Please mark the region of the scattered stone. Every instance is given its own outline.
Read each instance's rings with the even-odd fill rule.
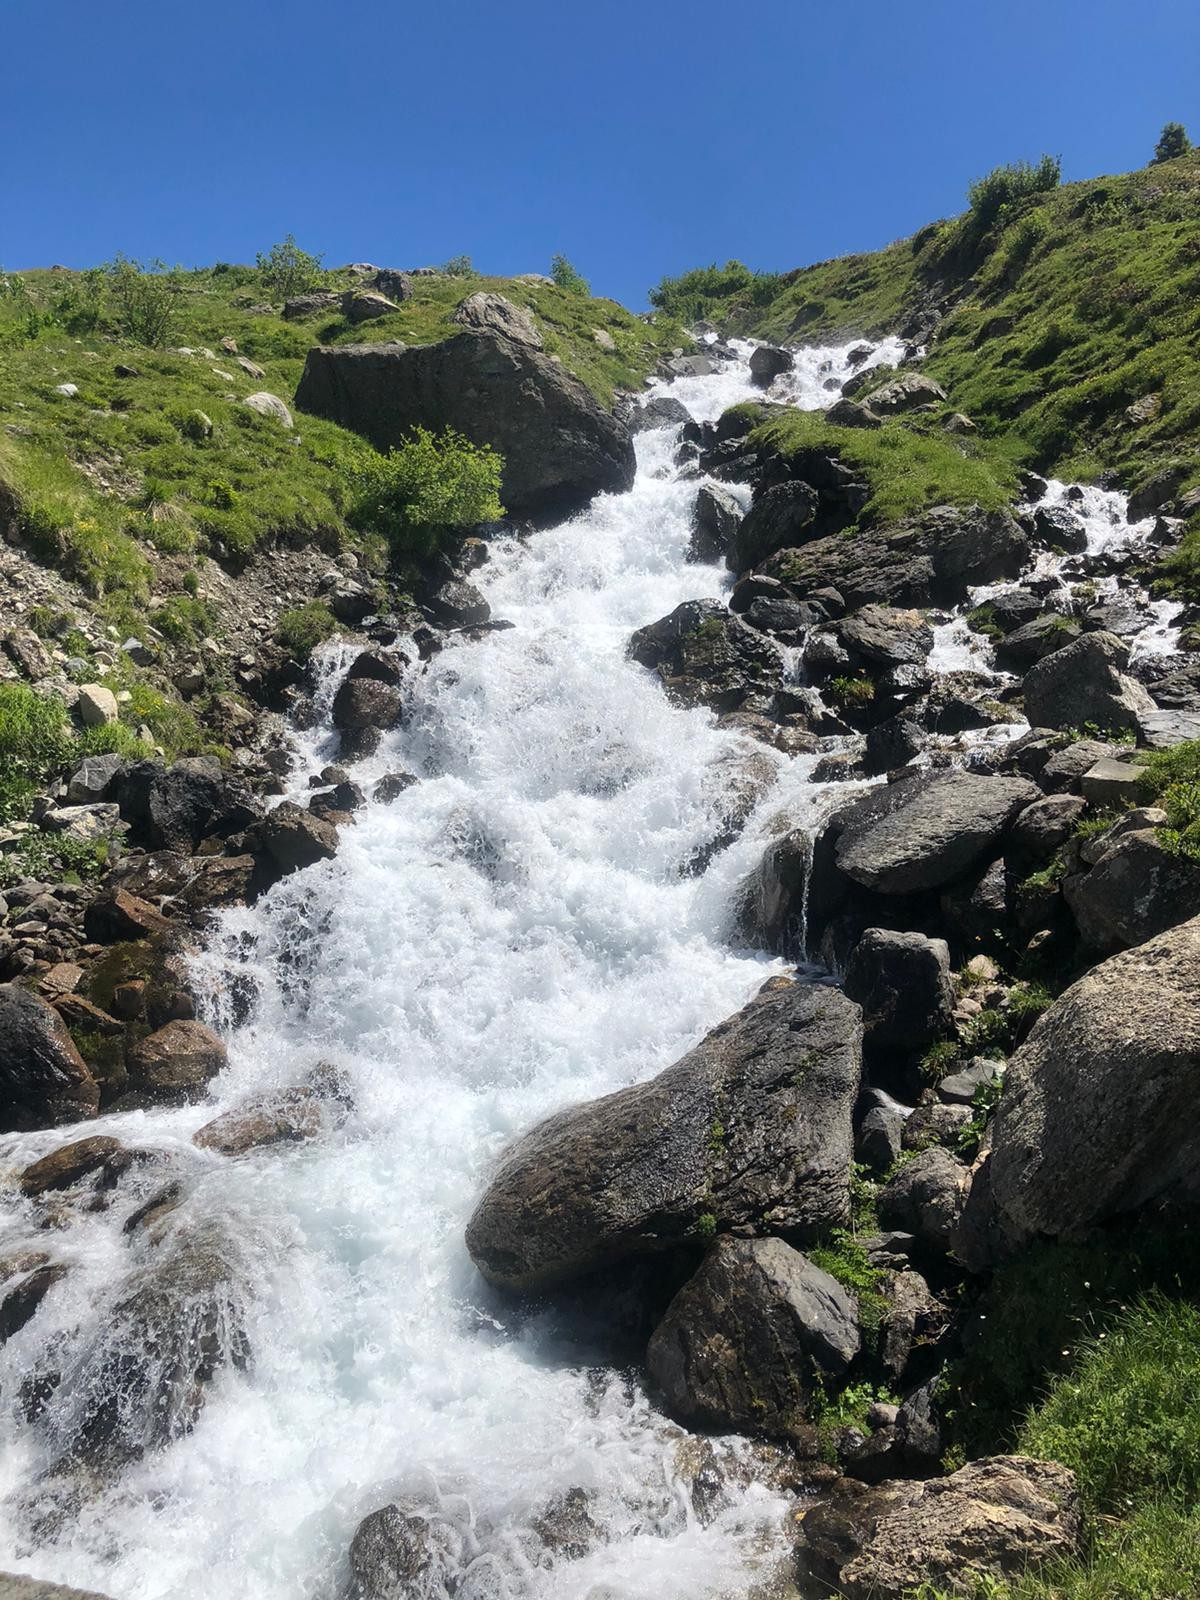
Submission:
[[[248,408],[260,415],[278,422],[286,429],[291,430],[294,425],[291,413],[285,402],[278,396],[266,391],[258,391],[246,397],[242,403]]]
[[[80,687],[76,704],[80,719],[86,727],[104,726],[118,721],[119,711],[116,696],[111,690],[100,684],[90,683]]]
[[[1133,763],[1105,757],[1086,771],[1079,782],[1083,799],[1100,808],[1118,808],[1136,803],[1142,792],[1144,770]]]

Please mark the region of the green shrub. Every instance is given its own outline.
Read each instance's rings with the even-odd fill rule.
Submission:
[[[285,300],[293,296],[319,288],[326,282],[328,276],[322,266],[322,256],[306,253],[297,244],[294,236],[290,233],[266,253],[257,253],[256,264],[263,287],[276,298]]]
[[[1061,178],[1061,159],[1044,154],[1035,166],[1024,160],[999,166],[969,186],[968,200],[971,219],[979,232],[985,232],[1014,202],[1057,188]]]
[[[73,742],[64,707],[60,700],[38,695],[25,684],[0,683],[0,819],[9,820],[26,808],[38,784],[69,757]]]
[[[281,615],[276,630],[276,640],[298,661],[307,661],[313,650],[337,631],[338,623],[329,607],[323,601],[311,601],[303,606],[289,610]]]
[[[855,1236],[846,1230],[834,1230],[826,1244],[810,1248],[807,1253],[811,1261],[857,1296],[860,1322],[868,1335],[873,1335],[880,1327],[888,1309],[888,1303],[881,1290],[886,1274],[872,1265],[865,1249]]]
[[[398,556],[420,556],[436,550],[450,535],[504,515],[499,496],[503,460],[492,447],[476,445],[450,428],[437,435],[418,426],[407,441],[384,456],[372,451],[361,454],[354,476],[354,495],[350,514],[357,525],[375,528],[386,535]]]
[[[1192,147],[1191,142],[1184,127],[1181,123],[1173,121],[1165,124],[1156,143],[1153,160],[1155,164],[1174,159],[1188,153]]]
[[[837,676],[830,681],[827,691],[828,697],[833,704],[845,708],[868,705],[874,700],[876,691],[874,683],[870,679],[845,676]]]
[[[471,256],[467,254],[461,254],[450,259],[442,266],[441,271],[444,276],[452,278],[468,278],[476,275]]]
[[[176,274],[169,272],[164,262],[158,261],[145,265],[119,253],[106,267],[108,297],[120,334],[131,342],[151,347],[159,347],[165,344],[177,312],[177,301],[182,289]]]
[[[1163,751],[1153,752],[1144,757],[1141,785],[1145,800],[1159,805],[1168,815],[1168,825],[1159,830],[1159,837],[1170,850],[1200,860],[1200,740],[1190,740]]]
[[[214,617],[211,608],[202,601],[188,594],[170,596],[154,615],[154,626],[169,640],[178,644],[189,644],[194,643],[208,634],[214,625]]]
[[[568,292],[582,296],[590,296],[590,287],[587,281],[564,255],[558,254],[552,258],[550,274],[555,284]]]
[[[674,278],[664,277],[658,285],[649,291],[649,301],[654,308],[685,324],[713,317],[722,318],[733,308],[766,305],[778,290],[782,279],[776,274],[756,273],[739,261],[730,259],[723,268],[714,263],[707,267],[693,269]]]

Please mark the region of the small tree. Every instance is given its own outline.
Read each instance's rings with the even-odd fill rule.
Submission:
[[[585,297],[590,296],[590,287],[588,282],[564,255],[556,254],[551,261],[551,276],[556,285],[568,292]]]
[[[979,234],[986,231],[1008,206],[1021,199],[1057,188],[1061,178],[1061,158],[1044,154],[1035,166],[1023,161],[1000,166],[970,185],[968,193],[971,218]]]
[[[152,347],[164,345],[175,315],[181,287],[176,276],[159,259],[146,265],[119,254],[105,268],[109,300],[121,334],[130,341]]]
[[[499,495],[503,462],[492,447],[477,445],[450,428],[437,435],[417,426],[408,440],[388,453],[363,452],[353,470],[351,519],[361,526],[374,527],[386,535],[399,556],[420,556],[437,550],[449,536],[504,515]]]
[[[323,256],[310,254],[299,248],[293,234],[288,234],[283,241],[275,245],[265,254],[259,253],[255,261],[264,286],[279,299],[284,299],[319,288],[326,282],[327,275],[322,266]]]
[[[475,273],[471,256],[463,254],[452,258],[445,263],[441,270],[444,275],[456,278],[473,277]]]
[[[1193,146],[1182,123],[1172,121],[1165,124],[1161,132],[1155,148],[1153,163],[1160,163],[1183,155],[1189,152]]]

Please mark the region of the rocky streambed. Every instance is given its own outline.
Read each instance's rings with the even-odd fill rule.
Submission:
[[[1079,1498],[1065,1468],[998,1456],[941,1477],[945,1363],[957,1353],[974,1285],[1032,1238],[1072,1236],[1143,1206],[1186,1202],[1195,1165],[1188,1130],[1200,873],[1167,842],[1129,753],[1191,736],[1200,699],[1172,610],[1139,587],[1139,559],[1175,531],[1153,508],[1131,523],[1119,495],[1030,480],[1018,513],[949,507],[859,534],[864,485],[834,454],[785,459],[748,443],[747,398],[823,406],[847,385],[871,405],[869,369],[898,348],[775,352],[710,342],[626,411],[639,453],[634,485],[531,537],[469,541],[415,616],[325,655],[267,795],[208,766],[94,758],[69,775],[52,809],[112,807],[135,848],[97,891],[31,884],[9,897],[0,1071],[9,1087],[0,1364],[6,1445],[0,1539],[8,1565],[131,1600],[225,1589],[256,1596],[697,1596],[754,1591],[895,1595],[972,1570],[1006,1573],[1076,1548]],[[910,373],[873,404],[902,410],[923,402]]]

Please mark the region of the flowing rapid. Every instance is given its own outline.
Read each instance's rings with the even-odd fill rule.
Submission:
[[[398,1493],[416,1494],[441,1517],[459,1597],[697,1597],[743,1589],[775,1551],[784,1501],[749,1484],[713,1515],[698,1517],[680,1463],[682,1436],[629,1374],[600,1368],[577,1329],[549,1314],[519,1316],[484,1286],[465,1253],[463,1227],[505,1142],[553,1110],[651,1076],[745,1002],[780,963],[732,943],[733,891],[762,851],[770,819],[785,810],[800,820],[829,797],[806,782],[814,760],[764,753],[779,775],[740,839],[699,876],[687,866],[721,832],[731,774],[755,747],[702,712],[673,708],[654,676],[625,658],[629,633],[688,599],[722,592],[727,575],[685,561],[696,485],[674,467],[676,429],[641,434],[636,485],[555,529],[499,545],[478,578],[505,629],[445,650],[409,682],[407,723],[355,772],[360,782],[402,766],[423,778],[389,804],[369,804],[344,832],[337,858],[284,880],[251,909],[224,913],[198,968],[208,1017],[227,1037],[231,1063],[205,1106],[105,1117],[88,1128],[164,1158],[184,1190],[183,1215],[216,1235],[237,1265],[218,1341],[243,1336],[251,1359],[220,1366],[192,1432],[74,1493],[55,1486],[55,1445],[127,1327],[120,1315],[129,1248],[121,1229],[146,1189],[71,1224],[55,1247],[71,1271],[0,1353],[4,1402],[0,1566],[99,1589],[119,1600],[235,1595],[251,1600],[335,1594],[356,1523]],[[288,1084],[321,1060],[349,1075],[355,1109],[342,1130],[308,1146],[261,1149],[233,1162],[190,1145],[193,1130],[249,1094]],[[549,1568],[527,1531],[566,1491],[585,1490],[596,1548]],[[745,360],[670,388],[702,420],[753,394]],[[846,350],[809,352],[787,382],[794,402],[827,404],[824,378],[847,376]],[[47,1344],[65,1375],[34,1426],[20,1397]],[[300,793],[336,746],[324,728],[299,737],[292,789]],[[63,1142],[60,1130],[4,1140],[5,1163],[17,1167]],[[318,703],[327,704],[351,657],[333,648]],[[10,1215],[4,1247],[29,1243],[33,1214]]]
[[[650,1077],[746,1002],[781,961],[737,943],[736,892],[776,828],[809,823],[833,802],[837,786],[809,782],[817,755],[788,758],[668,701],[657,679],[625,656],[630,633],[687,600],[723,593],[728,574],[686,561],[697,482],[675,464],[677,429],[640,434],[636,485],[555,529],[497,544],[476,580],[506,628],[455,644],[408,674],[405,721],[354,774],[362,784],[402,767],[421,777],[390,803],[369,803],[343,831],[337,858],[284,879],[252,908],[223,912],[195,969],[207,1019],[227,1038],[230,1064],[203,1106],[108,1116],[87,1127],[156,1157],[156,1179],[131,1177],[104,1209],[63,1218],[53,1252],[70,1270],[0,1353],[0,1566],[100,1590],[117,1600],[330,1599],[345,1585],[348,1545],[361,1518],[398,1496],[413,1497],[437,1520],[445,1580],[430,1580],[429,1600],[690,1600],[750,1592],[782,1559],[785,1500],[736,1464],[751,1447],[718,1441],[730,1464],[723,1494],[699,1507],[687,1436],[664,1417],[635,1374],[605,1367],[581,1316],[515,1308],[486,1288],[464,1250],[464,1226],[506,1142],[552,1111]],[[193,1429],[159,1449],[95,1467],[85,1484],[58,1471],[59,1448],[102,1381],[121,1389],[121,1340],[131,1338],[129,1218],[167,1171],[182,1197],[175,1226],[230,1264],[222,1300],[190,1332],[218,1360]],[[308,1144],[258,1149],[234,1161],[196,1148],[190,1135],[218,1112],[326,1062],[347,1076],[353,1107],[342,1128]],[[701,421],[752,395],[744,346],[737,362],[669,387]],[[849,372],[849,348],[805,351],[773,393],[814,409]],[[933,667],[992,673],[989,645],[958,615],[936,629]],[[727,826],[728,798],[750,756],[775,772],[735,843],[714,851]],[[299,796],[337,749],[327,721],[298,736],[289,792]],[[62,1130],[6,1138],[2,1161],[13,1170],[63,1143]],[[28,1202],[10,1207],[1,1244],[5,1252],[45,1243]],[[587,1537],[554,1541],[536,1533],[563,1503],[584,1504]],[[1091,537],[1126,537],[1120,496],[1084,505]],[[339,646],[325,654],[318,706],[326,709],[352,658]],[[151,1427],[129,1385],[116,1399],[126,1434]],[[1143,648],[1169,647],[1171,614],[1159,608]],[[57,1381],[29,1402],[48,1361]],[[870,360],[894,361],[900,348],[888,340]]]

